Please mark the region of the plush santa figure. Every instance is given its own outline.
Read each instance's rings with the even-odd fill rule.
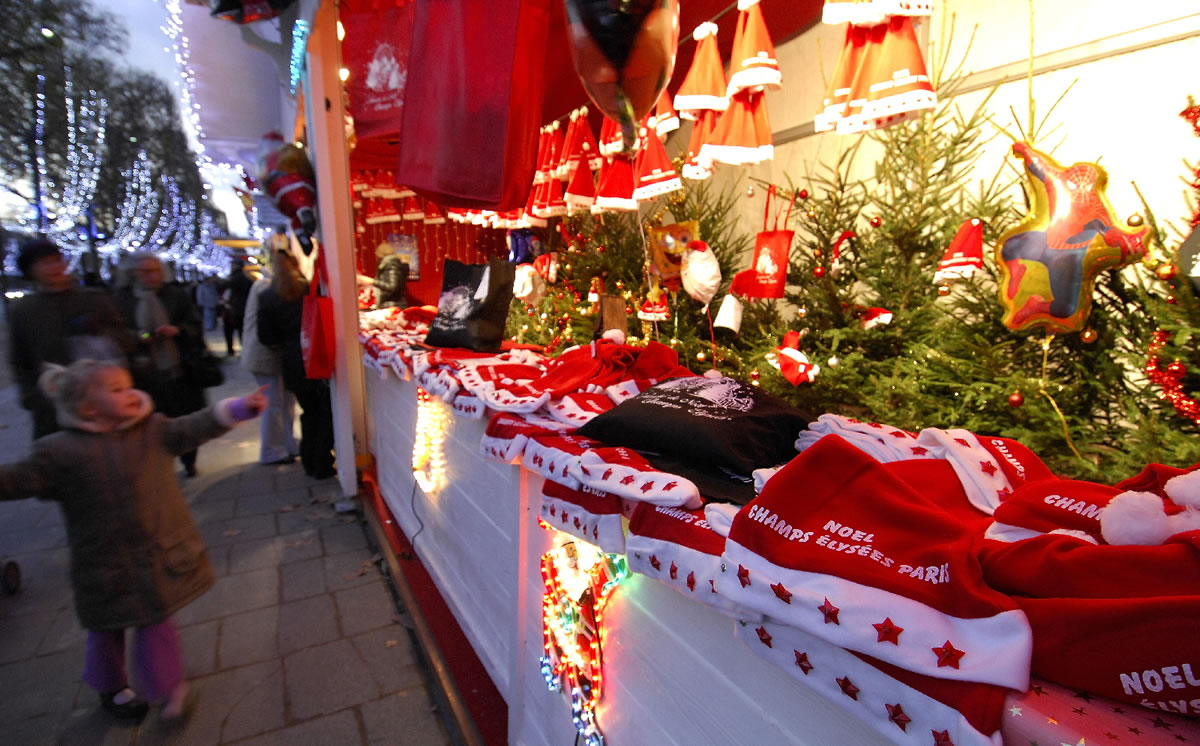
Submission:
[[[264,135],[260,143],[258,158],[258,180],[275,205],[284,216],[288,217],[299,242],[307,255],[312,251],[311,235],[316,231],[316,196],[314,172],[311,163],[301,147],[290,143],[285,144],[281,134],[273,131]]]

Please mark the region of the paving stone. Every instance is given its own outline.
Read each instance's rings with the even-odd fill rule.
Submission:
[[[319,558],[313,558],[284,565],[280,567],[281,584],[281,597],[284,602],[292,601],[326,593],[326,588],[324,576],[324,562]]]
[[[270,490],[264,491],[245,490],[236,500],[237,506],[236,515],[240,517],[261,514],[274,513],[287,506],[300,506],[307,502],[307,495],[304,489],[293,489],[280,494]]]
[[[326,554],[331,555],[358,549],[365,549],[367,545],[366,537],[361,524],[356,521],[352,523],[348,523],[336,526],[323,528],[320,531]]]
[[[4,526],[0,533],[0,547],[7,547],[11,535],[23,533],[38,527],[53,527],[61,522],[61,511],[57,503],[40,501],[36,499],[18,501],[19,507],[0,516],[0,526]]]
[[[288,469],[279,471],[275,475],[275,486],[278,491],[287,491],[292,489],[309,487],[314,482],[303,471],[302,466],[297,462]]]
[[[328,505],[313,505],[307,503],[294,511],[276,513],[279,534],[283,535],[326,527],[340,525],[338,516]]]
[[[284,604],[279,607],[279,619],[277,631],[277,644],[280,654],[286,654],[304,648],[329,642],[338,638],[339,634],[334,603],[330,595],[320,595],[310,598]]]
[[[229,548],[229,573],[233,574],[252,570],[279,566],[282,554],[282,546],[278,536],[267,539],[253,540],[233,544]]]
[[[410,634],[405,626],[393,623],[387,626],[353,637],[351,641],[367,665],[371,675],[383,692],[393,692],[421,686],[423,682],[413,649]]]
[[[4,726],[3,731],[4,740],[8,743],[23,746],[53,746],[58,743],[56,732],[62,724],[62,715],[55,714],[43,716]]]
[[[350,637],[366,631],[393,624],[396,609],[390,592],[384,584],[382,578],[377,577],[376,582],[339,591],[335,593],[340,625],[343,636]]]
[[[50,579],[56,581],[56,585],[65,585],[68,579],[70,551],[65,543],[60,546],[18,555],[10,553],[5,545],[0,542],[0,552],[5,560],[14,560],[20,565],[22,577],[22,595],[34,579]]]
[[[8,663],[28,658],[30,651],[35,651],[47,634],[47,630],[53,623],[60,613],[51,611],[21,616],[17,616],[0,619],[0,663]]]
[[[19,532],[10,532],[4,535],[0,547],[6,556],[18,555],[26,553],[49,549],[65,544],[66,538],[65,528],[60,525],[45,527],[35,526]]]
[[[322,549],[318,531],[314,529],[310,529],[280,536],[281,546],[281,552],[280,563],[285,566],[289,563],[320,557]]]
[[[224,499],[200,503],[189,507],[198,526],[199,525],[220,521],[226,521],[235,517],[235,511],[237,504],[237,499]]]
[[[69,714],[61,724],[54,741],[64,746],[130,746],[136,743],[139,729],[139,724],[117,720],[98,706],[77,710]],[[24,741],[12,740],[12,744],[24,744]]]
[[[73,608],[61,610],[57,612],[53,621],[45,630],[45,634],[40,645],[36,649],[36,654],[43,655],[66,650],[73,647],[81,647],[86,639],[87,633],[80,625]],[[0,632],[0,638],[4,633]]]
[[[229,563],[230,545],[206,546],[206,548],[213,568],[214,574],[217,578],[230,574]]]
[[[362,675],[365,663],[349,641],[337,640],[327,644],[298,651],[284,657],[285,678],[292,720],[301,720],[351,707],[380,697],[379,688],[371,678]]]
[[[278,602],[278,572],[274,567],[218,578],[214,587],[208,592],[176,614],[177,624],[186,625],[274,605]]]
[[[218,670],[226,669],[276,658],[278,654],[276,642],[279,607],[272,606],[242,614],[225,617],[221,621],[221,625],[218,650]]]
[[[432,705],[424,690],[420,688],[413,688],[386,696],[381,699],[366,703],[360,707],[370,746],[434,746],[447,745],[451,743],[436,709]]]
[[[330,746],[334,744],[338,746],[355,746],[363,743],[358,722],[353,711],[349,710],[318,718],[250,740],[238,746]]]
[[[163,724],[153,709],[139,733],[138,746],[210,746],[278,729],[284,725],[284,692],[281,663],[276,661],[241,667],[192,681],[192,709],[185,721],[179,724]]]
[[[216,669],[216,655],[220,621],[214,620],[184,627],[179,630],[186,677],[195,678],[213,673]]]
[[[0,667],[0,725],[24,720],[42,715],[66,712],[71,709],[78,689],[79,672],[82,664],[82,658],[75,649],[59,653],[26,659]]]
[[[326,584],[328,590],[335,591],[374,582],[380,575],[378,567],[372,560],[372,556],[366,549],[328,556],[324,558]]]
[[[259,515],[208,523],[199,527],[202,535],[207,544],[211,546],[223,545],[273,536],[276,532],[274,515]]]
[[[66,575],[49,577],[27,577],[25,573],[26,564],[21,562],[22,584],[19,592],[11,596],[0,595],[0,618],[18,617],[58,612],[62,610],[72,608],[72,591]]]

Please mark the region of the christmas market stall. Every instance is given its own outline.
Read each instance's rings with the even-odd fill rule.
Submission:
[[[1137,25],[1115,0],[1004,8],[981,0],[872,0],[604,3],[585,2],[397,2],[322,4],[309,43],[308,133],[314,154],[324,258],[333,295],[339,467],[362,466],[364,500],[433,659],[469,742],[528,744],[1169,743],[1200,740],[1200,645],[1191,633],[1200,603],[1200,409],[1193,336],[1200,324],[1195,278],[1200,112],[1176,69],[1200,52],[1200,21],[1183,0],[1140,9]]]

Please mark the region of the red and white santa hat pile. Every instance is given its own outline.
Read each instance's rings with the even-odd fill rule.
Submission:
[[[590,450],[605,445],[596,440],[564,432],[552,434],[530,436],[525,446],[522,463],[527,468],[540,474],[547,479],[576,490],[582,485],[577,478],[581,457]]]
[[[938,678],[986,683],[1023,690],[1028,686],[1030,653],[1033,643],[1029,622],[1011,598],[988,587],[979,568],[976,551],[984,539],[955,517],[925,498],[875,460],[837,436],[831,434],[794,459],[766,483],[761,494],[742,509],[732,523],[724,554],[725,571],[716,580],[717,591],[741,604],[842,647],[871,656],[907,670]]]
[[[834,130],[846,134],[881,128],[909,119],[937,106],[937,98],[913,26],[913,16],[929,15],[929,2],[890,0],[886,2],[848,2],[844,1],[826,2],[825,15],[827,23],[850,20],[845,41],[826,94],[823,111],[816,116],[814,123],[817,131]]]
[[[1029,508],[1026,523],[1037,530],[1059,523],[1067,535],[1051,530],[1016,541],[984,541],[978,559],[986,580],[993,588],[1012,595],[1027,615],[1034,631],[1033,673],[1066,686],[1145,707],[1194,716],[1200,714],[1200,640],[1195,633],[1195,620],[1200,613],[1200,477],[1194,471],[1172,478],[1155,491],[1123,491],[1062,480],[1055,491],[1038,482],[1012,497]],[[1094,534],[1097,514],[1104,543],[1096,544]],[[1020,516],[1003,515],[1008,524],[1022,523]]]
[[[520,463],[528,440],[534,436],[563,433],[571,428],[553,420],[535,414],[523,415],[501,412],[492,414],[481,441],[481,453],[485,459],[507,464]]]
[[[725,539],[708,525],[703,510],[638,503],[633,510],[625,543],[625,553],[630,570],[662,582],[691,599],[710,606],[731,617],[758,620],[762,617],[752,609],[746,609],[718,593],[715,582],[719,575]]]

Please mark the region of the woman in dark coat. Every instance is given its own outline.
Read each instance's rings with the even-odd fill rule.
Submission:
[[[185,288],[165,282],[165,269],[160,259],[150,252],[138,252],[128,256],[123,264],[131,275],[116,293],[116,301],[128,327],[133,330],[137,338],[137,348],[132,358],[132,372],[136,386],[150,394],[157,409],[170,417],[176,417],[205,408],[207,402],[203,388],[190,382],[186,374],[187,361],[205,345],[199,311]],[[192,450],[180,455],[187,476],[195,476],[197,451]]]
[[[309,379],[306,374],[300,340],[303,299],[309,288],[294,257],[287,250],[276,250],[273,255],[271,284],[258,295],[257,332],[260,342],[279,351],[284,385],[293,394],[302,410],[300,418],[301,432],[300,457],[306,473],[317,480],[335,476],[333,448],[334,444],[332,413],[328,382],[323,379]]]

